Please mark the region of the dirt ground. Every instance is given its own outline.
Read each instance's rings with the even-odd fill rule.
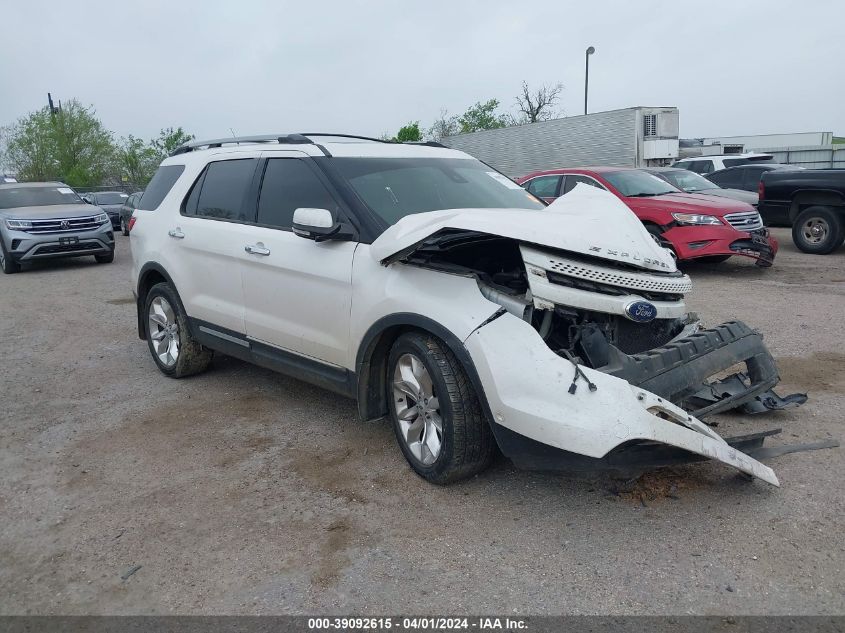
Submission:
[[[286,377],[218,355],[207,374],[178,382],[161,376],[137,334],[130,286],[128,239],[120,237],[115,264],[98,266],[91,258],[44,264],[18,275],[0,277],[0,591],[1,614],[285,614],[289,613],[716,614],[842,614],[845,610],[845,494],[845,448],[786,455],[770,461],[783,487],[747,481],[724,465],[706,463],[665,470],[633,482],[517,471],[504,458],[475,479],[445,488],[428,485],[407,468],[387,423],[361,423],[353,402]],[[810,401],[800,410],[753,418],[718,416],[718,431],[727,435],[783,426],[772,445],[842,438],[845,392],[845,249],[824,257],[798,254],[785,230],[777,230],[783,248],[773,269],[761,270],[737,257],[722,265],[688,267],[696,286],[687,303],[710,324],[737,317],[762,330],[783,374],[780,392],[809,391]]]

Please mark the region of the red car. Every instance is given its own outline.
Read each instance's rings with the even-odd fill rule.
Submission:
[[[765,227],[757,211],[747,203],[700,194],[685,193],[659,178],[638,169],[611,167],[591,167],[593,168],[563,169],[535,172],[518,179],[519,184],[535,195],[549,202],[573,189],[579,182],[604,189],[618,196],[662,243],[673,250],[679,260],[693,260],[715,262],[723,261],[734,255],[751,257],[761,266],[771,266],[778,248],[778,243]]]

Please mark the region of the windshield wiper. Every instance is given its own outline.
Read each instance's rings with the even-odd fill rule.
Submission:
[[[670,192],[652,193],[640,192],[642,193],[631,194],[626,197],[651,197],[660,195],[664,195],[664,193],[672,193]]]

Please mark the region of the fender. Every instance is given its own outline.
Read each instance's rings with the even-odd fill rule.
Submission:
[[[144,324],[144,303],[146,299],[146,293],[149,289],[146,285],[146,280],[151,273],[155,272],[162,276],[174,289],[179,296],[178,288],[166,270],[159,264],[155,262],[148,262],[141,267],[138,276],[138,282],[134,292],[136,299],[136,305],[138,329],[138,335],[141,340],[146,340],[146,330]]]
[[[377,419],[387,414],[386,386],[386,366],[389,349],[393,342],[401,333],[410,329],[424,330],[439,338],[450,350],[460,362],[475,390],[488,421],[492,420],[488,401],[474,363],[464,343],[453,333],[437,322],[425,316],[415,313],[395,313],[384,316],[371,325],[362,338],[356,357],[357,397],[359,414],[362,420]]]

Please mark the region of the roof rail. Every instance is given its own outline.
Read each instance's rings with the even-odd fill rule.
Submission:
[[[326,149],[308,137],[330,137],[354,139],[380,143],[395,144],[394,141],[358,135],[336,133],[314,132],[283,134],[273,134],[246,136],[235,136],[217,139],[191,141],[176,148],[170,155],[173,156],[201,149],[218,148],[225,144],[258,143],[297,144],[310,144],[317,145],[325,154],[329,155]],[[446,147],[439,143],[431,141],[423,142],[409,142],[409,144],[437,147]]]

